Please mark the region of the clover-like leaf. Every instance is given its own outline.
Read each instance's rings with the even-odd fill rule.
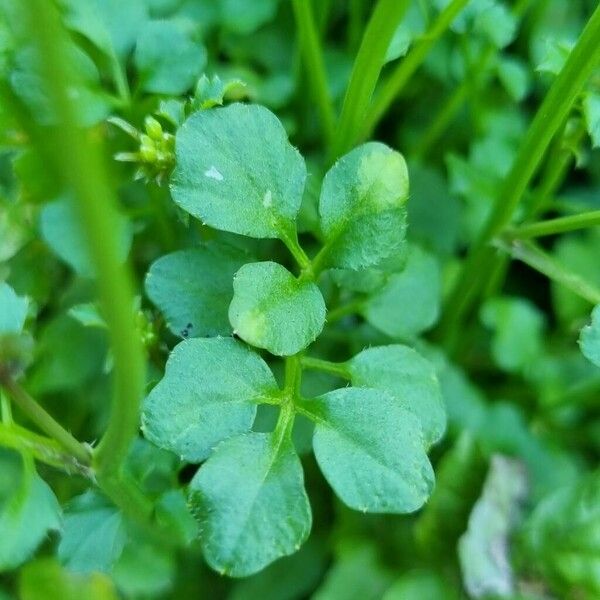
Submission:
[[[434,256],[414,245],[410,247],[404,271],[391,275],[385,285],[368,299],[363,309],[363,313],[368,322],[387,335],[402,339],[411,339],[433,325],[438,318],[441,295],[441,276],[439,266]]]
[[[28,302],[27,298],[18,296],[15,292],[13,288],[4,282],[0,282],[0,335],[5,334],[17,334],[22,331],[26,318],[28,307]]]
[[[289,142],[283,126],[274,114],[262,106],[236,103],[223,108],[196,112],[186,120],[176,134],[176,167],[171,180],[173,200],[182,208],[214,228],[258,238],[287,238],[294,229],[294,222],[301,203],[306,175],[306,166],[300,154]]]
[[[64,198],[46,204],[41,211],[40,220],[40,225],[42,237],[58,257],[68,264],[80,275],[86,277],[93,277],[95,272],[94,266],[88,248],[87,243],[74,207],[68,199]],[[117,252],[122,260],[126,259],[132,240],[132,232],[123,218],[119,218],[118,222],[119,232],[119,245]]]
[[[413,349],[402,345],[390,345],[366,349],[355,356],[347,363],[353,385],[384,390],[399,400],[399,405],[415,414],[419,419],[427,447],[440,440],[445,430],[446,414],[441,391],[433,365]]]
[[[126,540],[125,520],[122,512],[97,493],[91,491],[87,492],[73,499],[66,511],[61,540],[58,549],[58,556],[62,563],[66,565],[72,572],[91,573],[96,571],[109,572],[122,553]]]
[[[167,325],[174,334],[183,337],[226,335],[231,332],[227,310],[233,294],[233,275],[248,260],[248,256],[242,251],[234,247],[217,243],[209,243],[202,246],[175,252],[161,257],[152,264],[145,281],[147,295],[166,317]]]
[[[143,404],[142,426],[146,437],[160,447],[173,451],[189,462],[198,462],[205,459],[217,443],[233,435],[250,430],[256,413],[256,403],[277,394],[278,390],[274,377],[265,362],[256,354],[242,344],[230,338],[213,338],[184,341],[174,348],[167,362],[165,376],[150,393]]]
[[[229,317],[236,334],[250,344],[280,356],[292,355],[306,348],[320,334],[325,321],[326,309],[323,297],[318,287],[312,282],[296,278],[284,267],[275,262],[247,263],[237,273],[234,279],[234,296],[229,309]]]
[[[580,334],[579,342],[583,355],[594,364],[600,368],[600,305],[597,305],[592,312],[591,323],[583,328]]]
[[[50,530],[59,530],[61,523],[61,511],[57,500],[49,486],[38,476],[30,459],[24,459],[15,452],[0,448],[0,572],[17,567],[29,558],[44,539]]]
[[[199,521],[202,533],[200,540],[207,562],[219,572],[238,577],[247,576],[260,570],[276,559],[297,551],[310,532],[312,518],[309,502],[305,491],[301,464],[289,438],[278,439],[276,433],[251,433],[229,439],[218,446],[214,454],[200,469],[190,484],[190,501],[193,512]]]
[[[406,227],[406,202],[408,198],[408,171],[403,156],[381,143],[371,142],[360,146],[341,158],[324,177],[319,206],[321,225],[326,241],[326,266],[356,269],[374,265],[398,252],[404,240]]]
[[[193,40],[189,34],[174,21],[159,20],[146,22],[137,39],[134,58],[136,67],[139,73],[142,87],[146,91],[152,93],[178,95],[183,94],[192,87],[204,68],[206,61],[206,50],[201,44]]]
[[[427,457],[419,420],[413,413],[400,406],[396,398],[381,390],[348,387],[330,392],[313,400],[302,401],[301,408],[316,421],[313,443],[316,458],[326,478],[342,501],[350,507],[365,512],[388,513],[408,513],[419,509],[430,495],[434,482],[433,470]]]
[[[525,369],[531,365],[533,361],[541,355],[543,348],[543,335],[545,324],[544,316],[536,306],[526,299],[515,297],[499,297],[488,298],[483,305],[480,312],[481,319],[488,328],[492,329],[494,333],[492,341],[492,354],[496,364],[506,371],[517,371]]]
[[[125,3],[118,0],[59,0],[64,9],[64,19],[67,27],[87,38],[99,49],[109,57],[118,56],[123,59],[133,47],[136,38],[139,31],[148,17],[147,3],[142,0],[129,0]]]

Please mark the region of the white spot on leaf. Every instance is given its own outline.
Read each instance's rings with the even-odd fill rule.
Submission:
[[[262,203],[265,208],[271,208],[272,206],[272,194],[271,190],[267,190],[264,195]]]
[[[207,178],[211,178],[214,179],[218,181],[223,181],[224,177],[223,176],[217,169],[213,164],[207,171],[206,170],[204,174]]]

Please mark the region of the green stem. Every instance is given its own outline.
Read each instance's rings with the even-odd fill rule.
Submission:
[[[495,48],[488,48],[482,55],[475,67],[475,73],[471,76],[466,77],[457,88],[456,87],[439,112],[420,138],[419,142],[414,151],[414,154],[417,159],[422,159],[436,143],[440,137],[454,119],[466,101],[475,83],[472,78],[478,78],[486,72],[487,64],[494,55]]]
[[[76,125],[76,108],[68,93],[68,71],[63,50],[64,35],[52,6],[44,0],[29,0],[30,21],[37,24],[37,41],[44,64],[46,89],[61,122],[60,129],[54,140],[55,144],[52,159],[57,176],[62,177],[73,191],[81,222],[96,271],[98,288],[104,316],[109,328],[114,364],[114,396],[107,429],[93,457],[99,479],[110,473],[111,477],[120,472],[132,442],[138,433],[140,405],[144,390],[144,354],[133,320],[133,290],[129,271],[123,266],[118,252],[116,198],[104,169],[98,145]]]
[[[327,322],[332,323],[339,320],[344,317],[353,314],[357,314],[361,312],[363,308],[365,303],[365,299],[359,298],[361,299],[356,299],[340,306],[328,312],[327,317]]]
[[[91,453],[86,447],[77,440],[66,430],[48,413],[16,382],[10,376],[2,378],[0,382],[2,386],[8,393],[14,403],[37,427],[55,440],[82,465],[89,465],[91,461]]]
[[[533,195],[531,204],[526,210],[526,214],[527,218],[535,216],[544,211],[564,181],[572,164],[574,157],[570,149],[564,147],[564,138],[567,128],[567,122],[556,136],[549,152],[549,156],[547,160],[538,186]],[[584,135],[585,131],[584,127],[580,127],[571,144],[577,144]]]
[[[525,225],[519,227],[508,231],[507,235],[511,238],[521,239],[539,237],[557,234],[596,226],[600,226],[600,210],[597,210],[570,216],[562,217]]]
[[[354,52],[360,42],[360,38],[364,24],[366,8],[364,0],[349,0],[348,13],[347,38],[348,38],[348,48],[350,52]]]
[[[600,289],[576,274],[568,270],[551,256],[530,241],[513,240],[511,244],[498,239],[495,244],[498,248],[509,254],[513,259],[521,261],[546,276],[553,281],[562,285],[593,305],[600,304]]]
[[[301,362],[303,367],[314,370],[318,370],[324,372],[346,379],[350,379],[350,374],[344,363],[337,363],[312,357],[302,357]]]
[[[394,100],[406,87],[412,76],[423,62],[431,48],[439,38],[449,27],[454,19],[470,0],[452,0],[438,16],[431,26],[418,41],[406,57],[402,59],[391,74],[382,85],[381,90],[377,93],[371,106],[362,131],[362,139],[367,139],[371,134]]]
[[[308,275],[312,279],[312,265],[310,260],[299,243],[295,224],[288,227],[281,227],[279,230],[279,238],[285,245],[297,263],[304,275]]]
[[[342,110],[330,154],[331,162],[349,150],[354,144],[362,129],[374,89],[380,74],[390,42],[395,31],[409,4],[409,0],[379,0],[368,23],[355,61],[343,104]]]
[[[299,392],[301,383],[302,367],[301,359],[299,355],[294,355],[286,358],[285,361],[284,388],[284,396],[288,396],[291,401]]]
[[[462,319],[472,307],[479,292],[486,285],[486,276],[494,259],[494,251],[488,244],[507,227],[523,195],[535,173],[551,140],[565,119],[588,78],[600,59],[600,6],[598,6],[588,22],[559,75],[544,99],[515,158],[512,168],[499,191],[493,210],[481,234],[472,247],[461,274],[446,303],[440,330],[448,343],[452,344]]]
[[[329,146],[333,137],[334,123],[334,113],[327,83],[327,78],[321,45],[310,0],[293,0],[292,3],[297,25],[300,46],[305,66],[305,74],[308,80],[313,98],[317,108],[326,143]]]
[[[17,451],[31,454],[35,460],[64,471],[69,474],[78,473],[88,478],[92,478],[92,473],[88,466],[83,465],[71,454],[65,452],[62,446],[52,439],[41,436],[19,426],[0,424],[0,446],[8,447]]]

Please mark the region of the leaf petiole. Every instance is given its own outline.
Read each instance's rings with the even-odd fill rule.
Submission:
[[[574,215],[528,224],[509,230],[506,234],[511,238],[522,239],[540,237],[562,233],[598,226],[600,225],[600,210],[596,210]]]
[[[514,259],[519,260],[556,282],[562,285],[592,304],[600,304],[600,289],[576,274],[568,270],[551,256],[530,241],[515,240],[508,242],[501,240],[495,240],[494,246],[507,253]]]
[[[371,106],[363,128],[361,138],[365,139],[369,137],[394,100],[405,88],[411,77],[423,62],[432,46],[447,29],[458,14],[470,0],[452,0],[440,13],[437,18],[411,50],[405,58],[401,59],[398,65],[388,78],[384,81]]]
[[[76,439],[65,429],[48,413],[15,381],[9,376],[0,378],[0,382],[14,403],[25,414],[29,417],[34,424],[56,441],[78,461],[82,465],[88,466],[91,462],[91,451]]]
[[[345,365],[345,363],[336,363],[331,361],[310,357],[302,357],[301,362],[302,366],[309,369],[321,371],[346,379],[350,379],[350,375],[349,371]]]

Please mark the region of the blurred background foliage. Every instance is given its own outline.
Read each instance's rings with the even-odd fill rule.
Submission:
[[[194,469],[139,438],[127,466],[160,508],[173,538],[159,543],[94,491],[86,491],[85,481],[40,463],[36,469],[12,450],[0,451],[0,599],[213,598],[283,600],[423,600],[463,598],[591,599],[600,597],[600,369],[581,354],[576,342],[593,306],[556,277],[546,277],[523,261],[504,260],[487,286],[481,304],[461,330],[458,346],[445,353],[435,332],[442,304],[454,282],[465,251],[480,233],[537,107],[558,73],[596,4],[595,0],[470,0],[430,49],[416,72],[371,125],[372,136],[403,152],[408,162],[411,182],[408,265],[360,315],[342,318],[315,349],[345,360],[366,346],[408,339],[436,365],[448,413],[447,435],[432,451],[438,485],[422,511],[410,516],[361,515],[344,508],[325,484],[310,454],[302,457],[314,515],[312,538],[299,552],[242,581],[220,577],[204,565],[182,492]],[[104,145],[104,157],[119,204],[119,254],[128,259],[136,274],[136,330],[146,349],[149,387],[161,377],[168,351],[179,339],[144,292],[143,280],[152,262],[164,254],[211,238],[225,239],[265,258],[282,251],[278,241],[252,240],[213,231],[190,220],[171,202],[167,183],[174,133],[187,114],[234,100],[262,103],[276,113],[309,164],[309,180],[301,214],[302,241],[309,250],[319,236],[316,208],[321,178],[327,167],[327,145],[299,45],[292,3],[282,0],[56,0],[68,37],[64,50],[76,83],[67,90],[76,101],[78,124]],[[106,426],[112,362],[105,323],[98,309],[90,259],[65,186],[47,165],[49,131],[61,126],[46,92],[34,36],[19,0],[0,0],[0,279],[29,300],[25,326],[35,344],[23,384],[77,439],[98,440]],[[549,148],[541,169],[521,204],[519,218],[567,216],[600,208],[600,70],[596,70]],[[355,57],[374,3],[368,0],[312,0],[312,10],[323,49],[327,86],[336,115],[340,111]],[[600,229],[546,236],[539,241],[546,259],[600,289]],[[448,0],[412,0],[387,52],[378,93],[426,36]],[[21,548],[9,547],[4,539],[16,501],[31,539]],[[340,271],[341,292],[325,280],[324,289],[351,302],[370,282]],[[329,383],[327,375],[309,375],[305,384],[319,394]],[[270,415],[260,413],[256,428],[269,426]],[[404,318],[397,309],[408,304],[417,308]],[[310,433],[297,431],[299,449]]]

